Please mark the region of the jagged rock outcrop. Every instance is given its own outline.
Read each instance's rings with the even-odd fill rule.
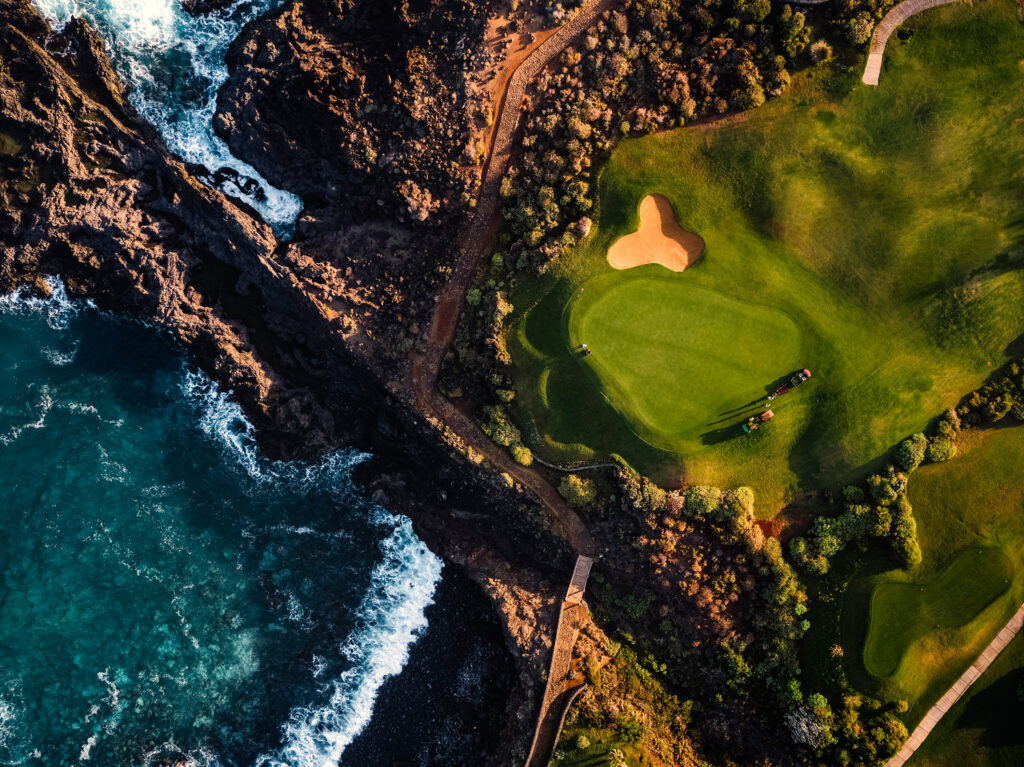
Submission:
[[[330,325],[277,254],[277,244],[269,228],[251,212],[199,182],[167,151],[153,127],[141,121],[132,109],[95,33],[80,19],[68,23],[61,32],[52,32],[25,0],[0,0],[0,290],[9,291],[26,275],[60,273],[74,293],[93,295],[101,306],[123,310],[172,332],[194,351],[204,366],[225,386],[233,389],[281,455],[321,451],[353,437],[361,427],[357,404],[365,387],[351,372]]]
[[[466,154],[470,132],[463,78],[475,53],[482,47],[488,4],[464,0],[290,0],[280,10],[250,25],[232,46],[227,57],[231,75],[219,94],[215,128],[236,153],[278,186],[300,194],[309,209],[336,207],[352,222],[383,215],[415,223],[465,211],[463,194],[479,175],[472,153]]]
[[[486,591],[502,615],[521,676],[505,717],[504,755],[515,752],[529,735],[536,690],[543,670],[550,595],[542,572],[556,563],[567,566],[567,548],[550,533],[553,523],[534,500],[485,467],[452,457],[434,430],[386,394],[387,384],[403,372],[404,351],[426,330],[436,284],[444,277],[424,252],[430,242],[414,226],[397,226],[378,209],[373,219],[339,228],[342,208],[327,208],[306,218],[294,243],[277,243],[269,227],[244,205],[199,182],[191,169],[168,152],[157,132],[134,112],[96,34],[83,21],[71,21],[59,32],[52,31],[26,0],[0,0],[0,293],[49,274],[61,274],[70,295],[94,299],[101,308],[121,311],[173,333],[212,377],[234,393],[257,428],[262,447],[274,457],[296,458],[351,445],[372,449],[375,460],[365,468],[365,484],[386,471],[389,508],[409,514],[430,547],[462,565]],[[409,20],[416,13],[402,5]]]

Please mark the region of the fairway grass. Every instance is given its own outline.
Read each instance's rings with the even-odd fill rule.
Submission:
[[[966,452],[946,463],[921,467],[912,476],[907,488],[917,522],[923,557],[921,565],[910,572],[896,570],[856,578],[844,601],[844,620],[848,634],[842,643],[848,647],[858,646],[857,629],[867,623],[860,661],[852,652],[847,670],[852,681],[865,692],[892,700],[909,701],[908,723],[913,724],[977,656],[1024,600],[1024,427],[1017,426],[961,435],[960,442]]]
[[[977,616],[1007,590],[1013,571],[1010,560],[997,548],[971,547],[961,551],[953,562],[943,569],[935,579],[925,584],[884,580],[876,586],[871,596],[868,634],[864,651],[864,663],[867,670],[876,677],[886,678],[896,673],[901,662],[916,666],[919,660],[911,649],[916,641],[940,632],[955,637]],[[931,654],[935,651],[927,648],[924,654]],[[945,644],[956,645],[955,639]]]
[[[1024,332],[1024,285],[1012,254],[1020,243],[1024,201],[1019,175],[1024,155],[1024,133],[1013,121],[1024,112],[1024,35],[1011,2],[987,0],[972,7],[957,5],[916,16],[910,41],[892,44],[882,87],[857,86],[855,73],[818,72],[796,78],[792,92],[737,121],[626,140],[616,149],[599,177],[600,215],[592,235],[544,276],[524,277],[511,298],[518,311],[508,344],[518,373],[518,418],[534,450],[550,461],[573,461],[618,454],[665,484],[751,485],[759,496],[759,513],[770,514],[804,488],[831,487],[854,479],[891,446],[977,385]],[[638,227],[638,205],[649,193],[666,195],[683,228],[704,236],[707,251],[696,264],[678,275],[654,264],[617,272],[606,262],[609,245]],[[804,386],[770,403],[777,416],[755,435],[741,436],[738,424],[764,407],[763,397],[781,377],[805,366],[814,374]],[[584,358],[572,349],[585,342],[594,353]]]

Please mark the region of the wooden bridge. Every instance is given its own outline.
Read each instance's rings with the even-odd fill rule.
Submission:
[[[580,555],[577,559],[567,591],[561,605],[546,686],[526,767],[547,767],[556,745],[570,705],[583,690],[586,684],[582,678],[569,679],[573,650],[588,610],[583,598],[593,561],[591,557]]]

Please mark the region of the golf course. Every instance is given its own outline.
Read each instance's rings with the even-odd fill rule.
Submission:
[[[912,19],[912,34],[890,41],[881,87],[859,85],[858,65],[838,63],[797,75],[785,95],[739,117],[622,141],[598,176],[598,213],[589,236],[542,275],[523,276],[511,298],[517,310],[508,343],[518,377],[516,415],[532,449],[546,460],[566,463],[619,455],[663,483],[750,485],[757,492],[759,513],[769,515],[804,490],[841,486],[881,458],[891,446],[955,402],[1010,356],[1022,354],[1024,285],[1019,251],[1024,233],[1024,128],[1024,33],[1012,1],[987,0],[933,10]],[[613,268],[608,253],[619,240],[641,230],[640,205],[649,195],[664,195],[681,230],[703,238],[706,248],[679,271],[639,258],[632,268]],[[814,374],[805,384],[769,402],[766,395],[803,367]],[[776,416],[755,433],[745,436],[740,424],[768,407]],[[878,597],[878,609],[904,601],[896,591]],[[892,653],[878,657],[879,669],[901,664]],[[910,634],[881,641],[915,646]],[[930,579],[956,579],[956,568],[943,576],[939,567]]]
[[[842,646],[860,650],[845,657],[848,676],[856,688],[886,700],[905,700],[909,703],[908,722],[915,723],[936,698],[958,677],[1024,600],[1024,488],[1020,484],[1024,455],[1024,429],[1010,427],[962,435],[962,454],[948,462],[922,467],[913,474],[908,488],[923,556],[921,564],[911,571],[865,566],[854,578],[844,598]]]

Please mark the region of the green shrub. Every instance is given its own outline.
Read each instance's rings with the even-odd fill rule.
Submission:
[[[516,444],[511,446],[510,453],[513,459],[518,463],[524,466],[530,466],[533,462],[533,458],[531,450],[525,446]]]
[[[583,478],[576,474],[566,474],[559,484],[559,492],[572,507],[582,508],[592,504],[596,500],[597,494],[596,484],[591,480]]]
[[[684,494],[684,515],[692,517],[709,517],[718,506],[721,500],[722,492],[718,488],[706,486],[694,486],[687,489]]]
[[[521,443],[521,435],[517,427],[513,424],[504,410],[496,406],[484,408],[486,419],[482,425],[483,431],[498,445],[507,447]]]
[[[951,439],[943,437],[936,437],[931,440],[926,451],[926,457],[928,461],[934,463],[947,461],[956,455],[956,447]]]
[[[577,749],[583,750],[589,748],[591,744],[590,740],[584,735],[580,734],[576,740],[576,745]]]
[[[903,471],[908,472],[916,468],[924,461],[928,443],[927,436],[918,432],[902,442],[896,449],[894,455],[897,464]]]

